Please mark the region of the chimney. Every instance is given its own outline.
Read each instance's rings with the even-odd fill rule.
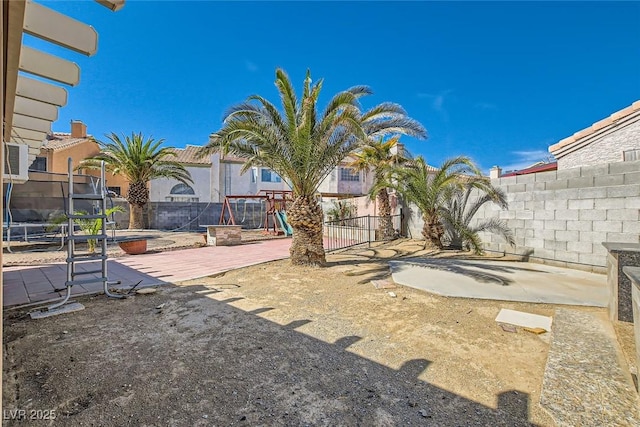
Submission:
[[[76,120],[72,120],[71,123],[71,137],[74,138],[86,138],[87,136],[87,127],[82,121]]]
[[[502,174],[502,170],[500,167],[496,166],[495,166],[490,169],[490,174],[489,174],[491,179],[495,179],[500,178],[501,174]]]

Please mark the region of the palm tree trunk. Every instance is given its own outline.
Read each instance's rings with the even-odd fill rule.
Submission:
[[[312,265],[319,266],[324,265],[326,261],[323,243],[323,216],[322,209],[315,199],[300,196],[295,199],[291,207],[287,213],[288,220],[293,229],[293,241],[290,249],[291,259],[291,263],[295,265]]]
[[[149,191],[147,187],[147,183],[143,181],[130,182],[127,197],[127,201],[129,202],[130,210],[130,216],[129,229],[144,229],[143,208],[149,200]]]
[[[379,231],[381,239],[386,241],[393,240],[395,235],[395,231],[393,227],[391,216],[391,208],[389,199],[389,195],[386,189],[384,188],[379,191],[377,196],[379,204],[378,209],[378,215],[380,216]]]
[[[129,226],[128,228],[129,230],[138,229],[144,229],[145,227],[144,225],[143,210],[142,206],[139,206],[134,204],[130,204]]]
[[[442,244],[441,239],[444,234],[444,228],[439,219],[436,215],[424,214],[423,217],[424,224],[422,234],[425,238],[427,244],[433,248],[442,249],[443,245]]]

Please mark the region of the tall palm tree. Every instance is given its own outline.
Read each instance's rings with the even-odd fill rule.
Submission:
[[[411,164],[397,170],[397,182],[387,184],[396,188],[406,200],[415,204],[421,213],[424,224],[422,233],[425,238],[425,247],[428,243],[435,248],[442,248],[442,237],[444,233],[444,227],[441,220],[443,207],[447,204],[447,198],[450,194],[450,186],[462,185],[466,176],[481,176],[480,171],[468,157],[461,156],[446,160],[438,170],[428,166],[422,156],[418,156]]]
[[[277,69],[275,83],[280,95],[282,111],[262,96],[252,95],[245,102],[232,107],[225,116],[222,128],[211,136],[210,141],[202,150],[202,155],[218,151],[225,154],[230,153],[245,159],[244,172],[253,166],[269,167],[289,183],[293,192],[294,200],[287,213],[288,220],[294,231],[291,249],[291,263],[301,265],[321,265],[326,262],[323,244],[323,213],[315,195],[320,184],[335,167],[350,153],[360,146],[365,137],[361,124],[358,98],[371,93],[368,87],[360,86],[336,93],[322,112],[318,111],[317,103],[323,84],[322,79],[312,84],[309,70],[304,81],[302,98],[298,100],[288,75],[281,69]]]
[[[508,244],[515,245],[515,240],[512,232],[505,223],[497,218],[491,218],[479,221],[472,226],[471,221],[480,208],[487,203],[494,203],[504,210],[508,207],[506,193],[501,189],[493,186],[488,178],[482,177],[470,179],[461,186],[451,186],[446,202],[441,211],[442,221],[445,227],[445,239],[449,241],[449,246],[456,249],[469,249],[478,254],[482,253],[481,243],[478,233],[484,231],[500,234]]]
[[[130,207],[130,216],[129,229],[137,229],[144,228],[142,207],[149,201],[149,193],[148,184],[152,179],[161,178],[170,178],[185,184],[193,183],[190,174],[183,165],[170,159],[176,155],[170,147],[161,147],[164,141],[163,139],[157,140],[146,138],[140,133],[132,133],[130,137],[123,135],[124,141],[114,133],[107,135],[109,142],[98,142],[101,149],[100,153],[93,157],[83,160],[78,167],[92,169],[100,168],[101,161],[105,161],[105,169],[115,175],[122,175],[129,183],[128,192],[126,197]]]
[[[380,218],[378,229],[380,234],[380,238],[384,240],[393,240],[395,233],[391,218],[391,207],[389,199],[389,194],[385,183],[391,180],[391,176],[396,167],[405,164],[410,158],[407,152],[400,150],[398,145],[399,137],[397,136],[384,141],[382,137],[377,140],[370,140],[365,147],[352,155],[356,158],[348,165],[356,171],[371,170],[373,174],[373,184],[368,196],[372,201],[377,199],[378,205],[378,214]]]

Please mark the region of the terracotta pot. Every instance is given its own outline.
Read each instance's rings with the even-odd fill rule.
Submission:
[[[126,253],[131,255],[142,254],[147,251],[147,240],[132,240],[130,241],[123,241],[118,243],[120,248]]]

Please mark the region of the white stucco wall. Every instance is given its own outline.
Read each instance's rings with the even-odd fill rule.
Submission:
[[[193,188],[195,193],[192,197],[198,197],[199,201],[207,203],[212,201],[212,191],[211,182],[212,168],[206,164],[201,166],[186,166],[193,180],[193,184],[188,184]],[[149,189],[151,202],[164,202],[170,194],[171,189],[180,182],[176,181],[178,180],[163,178],[151,180]]]
[[[333,193],[352,194],[367,194],[372,185],[373,175],[372,173],[368,173],[360,172],[361,181],[342,181],[340,178],[340,166],[334,169],[320,185],[318,191],[322,193],[328,193],[335,194]]]
[[[618,162],[623,161],[623,152],[629,150],[640,149],[640,116],[636,121],[628,122],[614,128],[603,135],[594,137],[593,141],[587,145],[563,156],[558,159],[558,170],[567,169],[582,166],[586,166]]]
[[[219,189],[220,197],[218,201],[223,202],[225,195],[254,195],[263,190],[290,190],[289,186],[284,181],[278,182],[268,182],[262,181],[262,177],[261,168],[257,168],[255,172],[251,169],[241,174],[243,165],[239,163],[223,162],[219,167]]]

